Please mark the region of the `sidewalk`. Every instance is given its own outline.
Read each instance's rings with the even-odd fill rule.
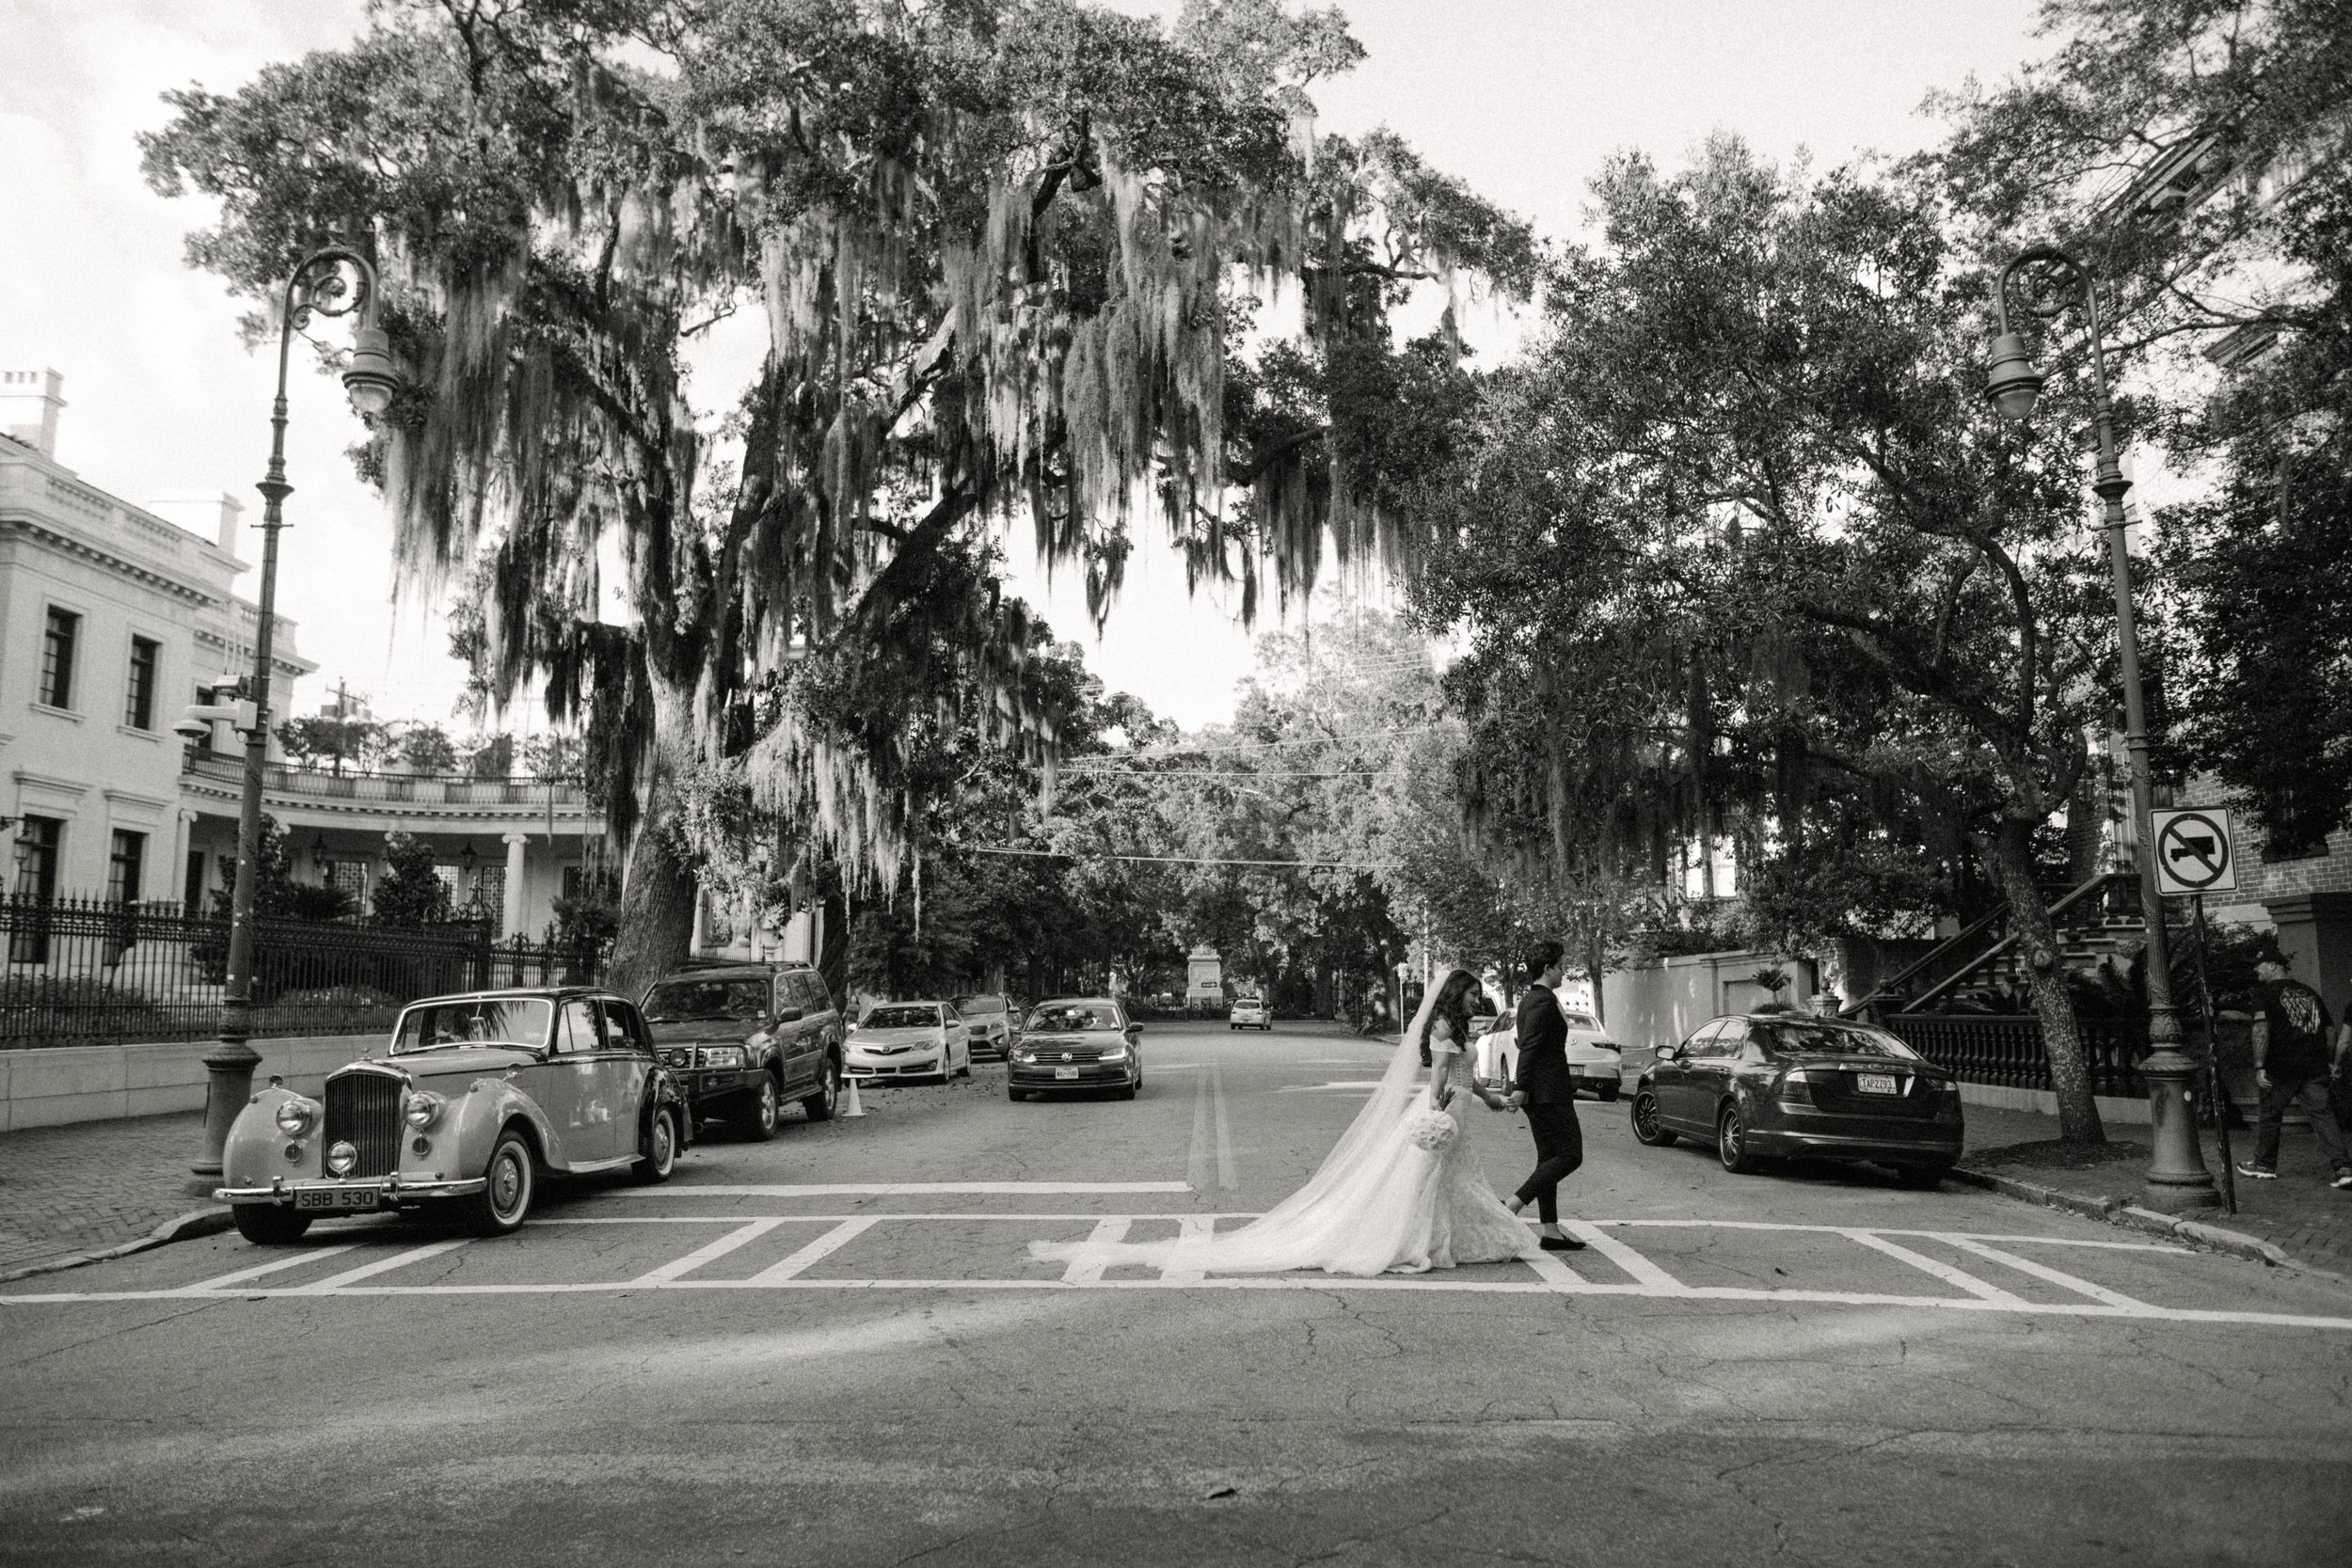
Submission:
[[[2109,1143],[2097,1150],[2079,1150],[2057,1142],[2057,1118],[2032,1112],[1969,1105],[1966,1111],[1965,1169],[2027,1181],[2091,1201],[2122,1205],[2139,1204],[2141,1178],[2148,1159],[2148,1130],[2143,1126],[2109,1127]],[[2182,1216],[2267,1241],[2299,1262],[2352,1275],[2352,1194],[2328,1187],[2329,1171],[2308,1127],[2285,1127],[2277,1180],[2237,1180],[2235,1215],[2219,1207],[2195,1210]],[[2200,1143],[2206,1166],[2219,1183],[2222,1161],[2214,1132],[2200,1128]],[[2232,1132],[2232,1151],[2238,1162],[2250,1158],[2254,1135],[2251,1126]]]
[[[189,1165],[200,1145],[201,1112],[170,1115],[0,1132],[0,1277],[27,1267],[136,1241],[176,1216],[215,1207],[208,1194],[199,1194]]]

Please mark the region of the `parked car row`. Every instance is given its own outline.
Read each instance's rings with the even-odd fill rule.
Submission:
[[[808,966],[746,963],[695,966],[654,983],[639,1003],[594,986],[526,988],[437,997],[409,1005],[382,1046],[329,1075],[315,1100],[273,1078],[237,1117],[226,1139],[221,1199],[248,1241],[289,1244],[323,1215],[406,1211],[451,1213],[488,1235],[514,1231],[529,1217],[542,1177],[628,1171],[644,1182],[665,1181],[703,1121],[723,1118],[754,1141],[773,1137],[786,1105],[796,1101],[811,1121],[833,1117],[845,1079],[969,1076],[976,1040],[1008,1058],[1010,1099],[1058,1089],[1111,1089],[1131,1100],[1142,1085],[1141,1029],[1112,998],[1055,999],[1021,1018],[1005,996],[877,1004],[859,1022],[847,1022],[821,977]]]
[[[1581,1092],[1588,1089],[1604,1101],[1615,1101],[1622,1092],[1622,1047],[1610,1039],[1598,1020],[1589,1013],[1564,1006],[1561,1010],[1569,1027],[1565,1050],[1569,1070]],[[1516,1017],[1508,1012],[1498,1017],[1471,1019],[1471,1028],[1475,1036],[1475,1070],[1484,1078],[1509,1079],[1516,1050]]]

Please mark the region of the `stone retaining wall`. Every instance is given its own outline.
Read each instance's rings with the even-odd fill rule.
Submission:
[[[216,1047],[213,1040],[87,1047],[0,1052],[0,1131],[203,1109],[209,1078],[201,1059]],[[371,1034],[257,1040],[250,1042],[263,1058],[254,1076],[257,1086],[277,1073],[301,1093],[320,1093],[326,1074],[361,1055],[380,1037]]]

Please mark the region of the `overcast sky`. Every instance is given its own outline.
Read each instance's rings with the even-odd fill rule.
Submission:
[[[206,217],[199,202],[158,198],[140,181],[134,134],[166,119],[159,93],[192,81],[223,92],[246,83],[263,63],[338,44],[363,24],[363,0],[12,0],[0,94],[0,368],[56,368],[66,378],[59,459],[126,499],[215,488],[238,495],[257,520],[274,363],[237,343],[238,306],[213,278],[183,265],[183,234]],[[1917,106],[1930,88],[2004,75],[2031,53],[2032,0],[1353,0],[1343,5],[1371,56],[1357,72],[1322,89],[1323,129],[1346,134],[1389,124],[1435,162],[1557,236],[1579,229],[1586,184],[1612,150],[1636,146],[1673,165],[1713,130],[1737,131],[1768,155],[1836,163],[1864,149],[1907,152],[1935,136]],[[379,715],[445,718],[461,681],[427,605],[391,602],[388,525],[342,455],[358,432],[332,381],[305,373],[293,390],[289,514],[279,606],[299,623],[299,647],[323,666],[296,696],[307,711],[338,675],[373,697]],[[1248,639],[1216,597],[1187,598],[1179,563],[1159,551],[1139,548],[1106,635],[1095,641],[1077,594],[1043,584],[1015,530],[1010,552],[1019,587],[1109,682],[1190,726],[1229,717],[1234,683],[1248,668]],[[1129,10],[1174,9],[1131,0]]]

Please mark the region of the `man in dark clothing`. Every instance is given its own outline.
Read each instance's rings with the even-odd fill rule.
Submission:
[[[1558,942],[1547,942],[1525,962],[1531,984],[1517,1009],[1515,1041],[1518,1056],[1509,1105],[1526,1110],[1537,1150],[1538,1164],[1509,1204],[1515,1214],[1535,1201],[1540,1220],[1539,1245],[1547,1251],[1581,1251],[1586,1243],[1566,1235],[1558,1223],[1556,1185],[1581,1165],[1582,1155],[1581,1127],[1574,1103],[1575,1085],[1565,1062],[1567,1026],[1554,993],[1563,977],[1564,948]]]
[[[2352,1191],[2352,1161],[2328,1093],[2331,1069],[2344,1047],[2324,1001],[2314,990],[2289,976],[2284,961],[2265,959],[2259,966],[2260,982],[2253,994],[2252,1047],[2260,1096],[2255,1155],[2235,1167],[2239,1174],[2257,1180],[2276,1178],[2282,1116],[2291,1104],[2301,1104],[2332,1170],[2332,1186]]]

